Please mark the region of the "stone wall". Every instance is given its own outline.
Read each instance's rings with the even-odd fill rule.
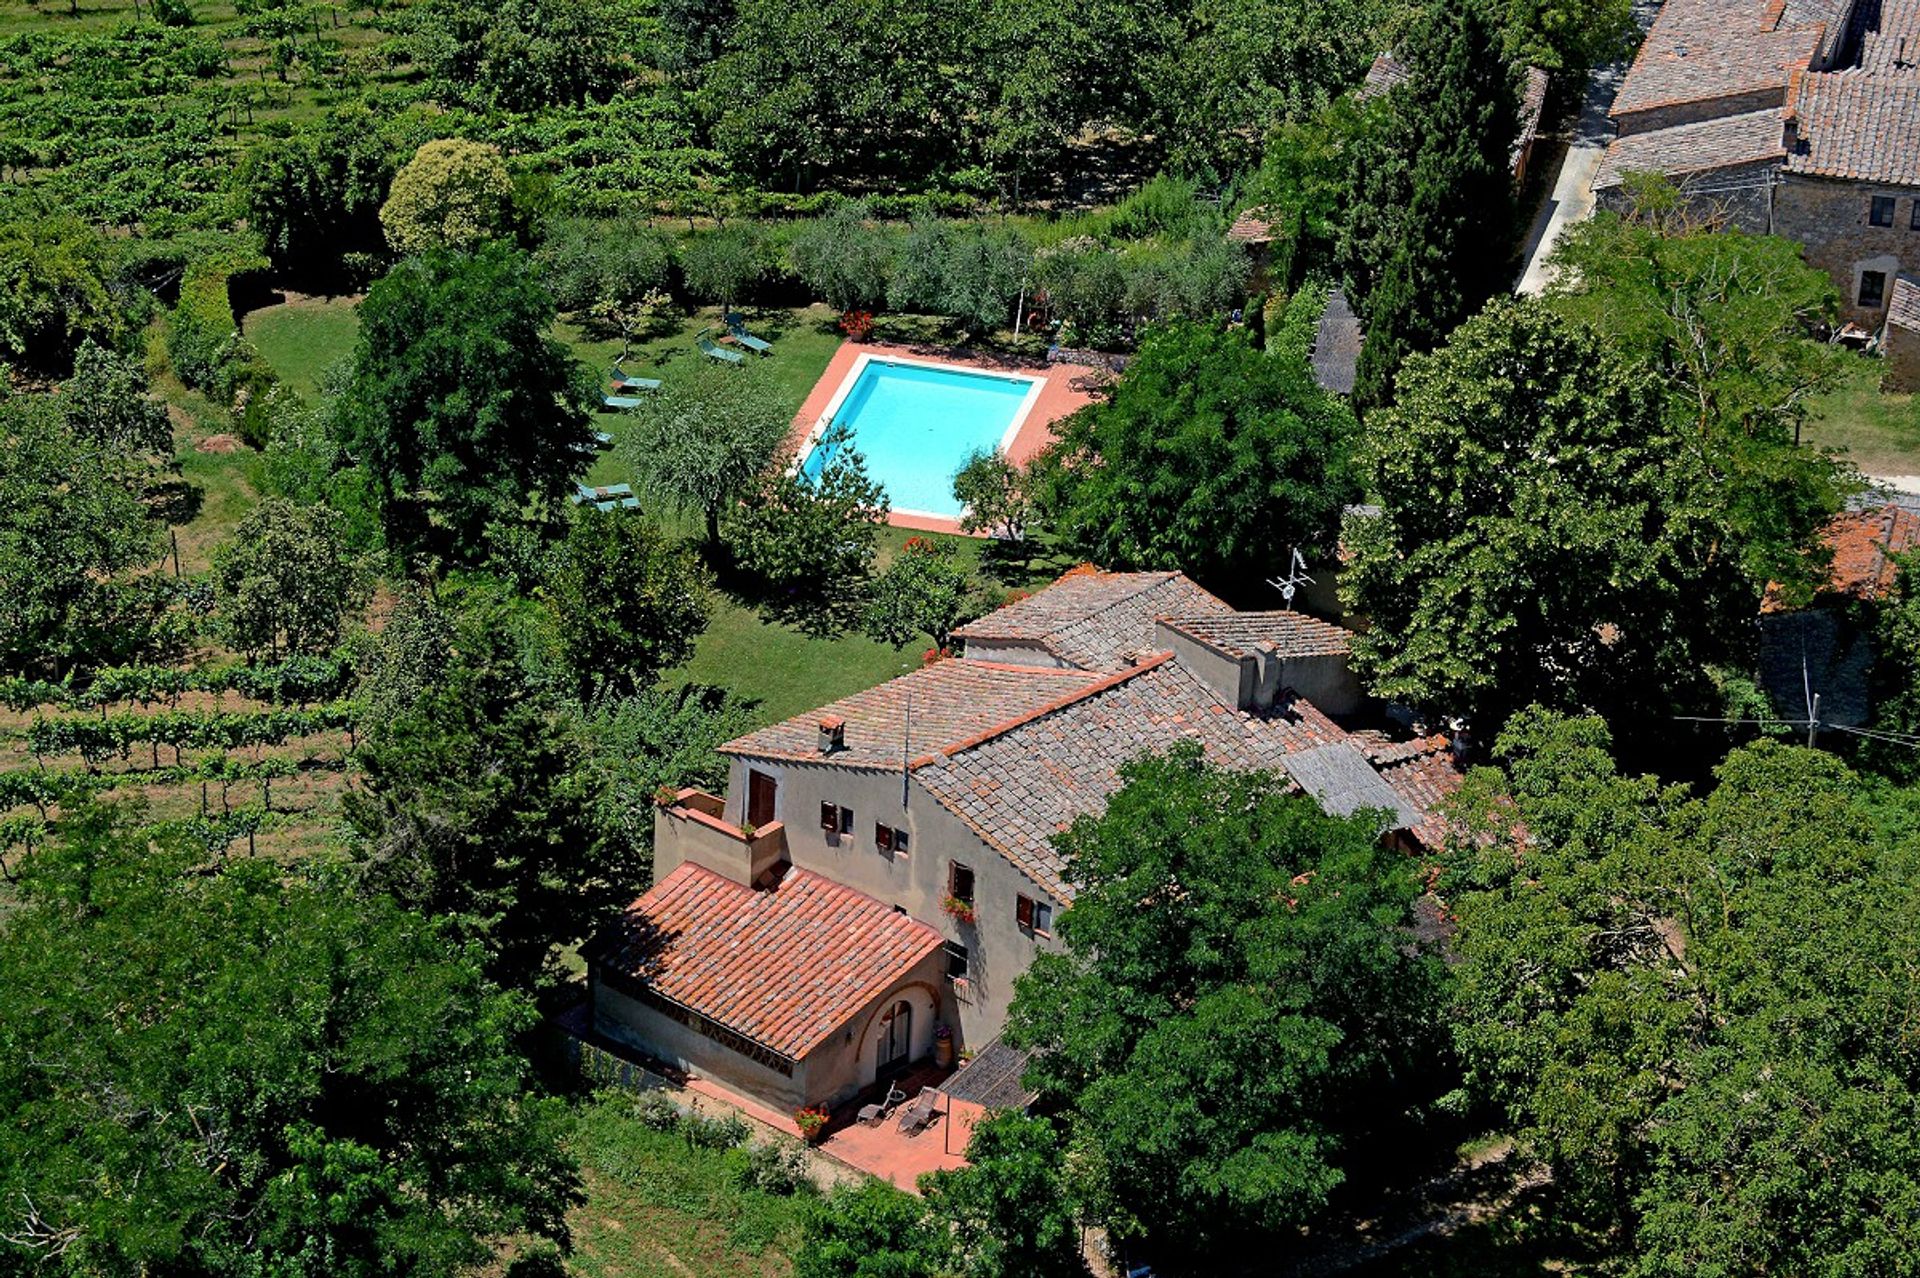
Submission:
[[[1731,166],[1670,177],[1684,199],[1690,216],[1699,223],[1756,234],[1767,234],[1770,228],[1772,193],[1770,176],[1780,163],[1771,159],[1749,164]],[[1599,189],[1595,192],[1598,206],[1623,215],[1630,209],[1627,189],[1623,184]]]
[[[1785,83],[1745,93],[1686,101],[1614,114],[1613,118],[1619,137],[1675,126],[1782,107],[1785,103]]]
[[[1920,267],[1920,231],[1911,229],[1915,199],[1920,199],[1920,189],[1785,173],[1774,202],[1774,232],[1805,244],[1808,263],[1828,272],[1841,294],[1841,319],[1877,331],[1885,312],[1885,302],[1865,308],[1858,303],[1861,270],[1878,269],[1886,274],[1886,293],[1890,296],[1895,273]],[[1871,196],[1895,196],[1894,223],[1889,227],[1869,226]]]
[[[1887,363],[1885,382],[1887,389],[1903,392],[1920,391],[1920,332],[1894,324],[1888,324],[1885,335],[1883,353]]]

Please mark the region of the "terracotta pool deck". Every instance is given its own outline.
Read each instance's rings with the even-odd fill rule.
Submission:
[[[788,439],[788,448],[797,454],[861,355],[909,359],[1032,377],[1043,382],[1041,391],[1006,451],[1010,461],[1023,465],[1055,439],[1053,424],[1098,398],[1089,383],[1089,369],[1075,365],[1056,365],[934,346],[881,344],[843,341],[795,417]],[[957,519],[891,512],[888,523],[915,531],[961,534]]]

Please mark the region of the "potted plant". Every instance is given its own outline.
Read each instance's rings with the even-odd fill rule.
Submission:
[[[678,791],[670,785],[662,784],[656,790],[654,794],[654,801],[657,807],[670,808],[678,803]]]
[[[976,922],[977,916],[974,903],[950,895],[943,900],[941,907],[943,912],[958,922],[970,925]]]
[[[818,1143],[829,1120],[829,1115],[825,1110],[815,1107],[803,1107],[794,1113],[794,1121],[804,1139],[810,1143]]]
[[[933,1044],[934,1058],[936,1065],[942,1068],[950,1067],[953,1063],[955,1054],[951,1028],[946,1023],[936,1023],[933,1030]]]

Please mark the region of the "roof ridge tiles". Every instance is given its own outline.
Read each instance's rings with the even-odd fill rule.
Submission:
[[[949,757],[986,743],[1025,725],[1116,687],[1171,660],[1174,654],[1170,652],[1159,652],[1119,671],[1096,680],[1041,706],[987,728],[959,741],[936,749],[913,760],[908,767],[915,771],[943,757]]]

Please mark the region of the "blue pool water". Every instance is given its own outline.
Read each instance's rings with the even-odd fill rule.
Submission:
[[[853,444],[865,457],[868,473],[885,487],[893,509],[957,518],[963,507],[952,497],[952,477],[971,454],[998,446],[1031,388],[1030,381],[949,368],[887,363],[869,361],[833,416],[834,423],[849,428]],[[802,473],[817,477],[830,450],[816,445],[803,462]]]

